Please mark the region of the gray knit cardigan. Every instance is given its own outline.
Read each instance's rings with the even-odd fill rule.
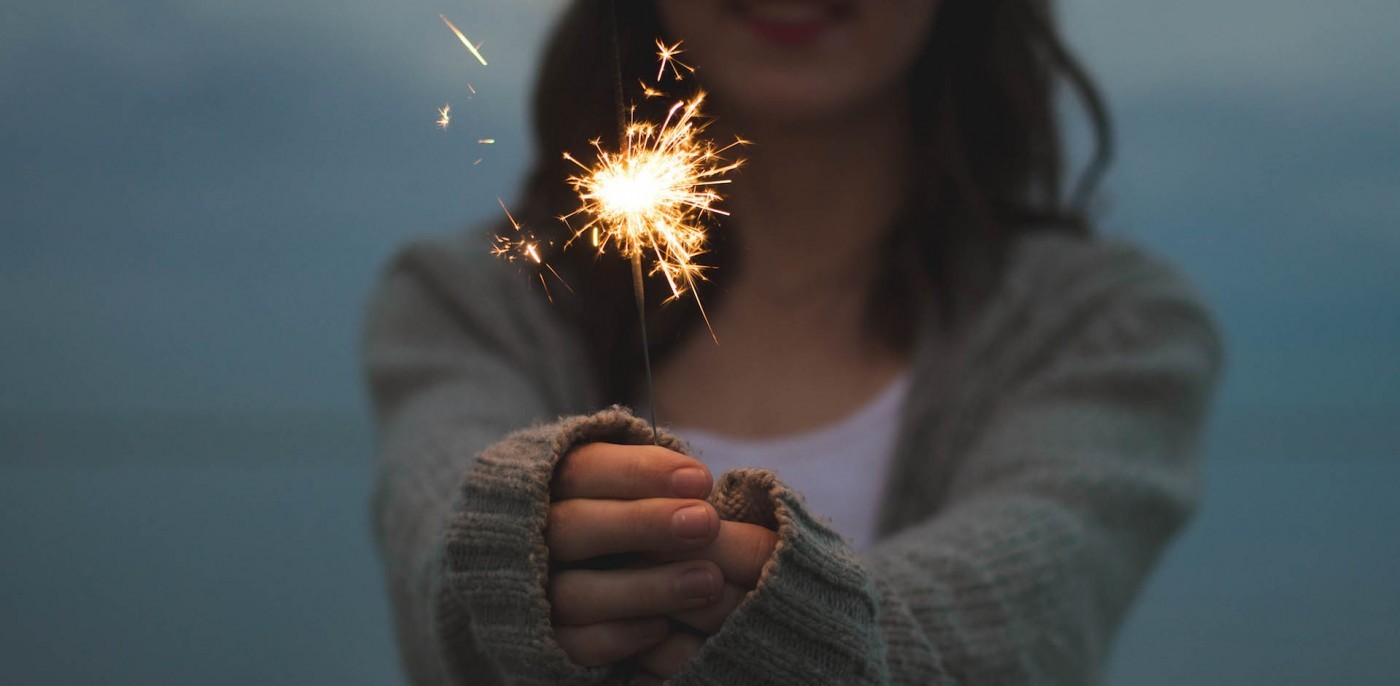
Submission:
[[[764,524],[778,531],[778,544],[756,587],[671,683],[740,686],[771,684],[1081,684],[1098,682],[1112,637],[1161,550],[1190,514],[1198,495],[1198,438],[1220,365],[1221,349],[1212,317],[1182,279],[1163,264],[1126,245],[1035,234],[1016,240],[996,295],[959,331],[941,331],[926,313],[875,546],[857,554],[772,473],[742,469],[719,477],[712,502],[724,518]],[[622,668],[584,668],[569,661],[552,637],[545,591],[549,560],[543,537],[553,464],[573,446],[592,441],[646,443],[651,432],[625,409],[601,407],[577,340],[562,328],[529,278],[490,259],[476,233],[411,245],[396,255],[372,299],[362,351],[379,427],[379,467],[373,514],[404,663],[414,684],[597,684],[623,681]],[[665,445],[683,451],[685,445],[663,433]]]

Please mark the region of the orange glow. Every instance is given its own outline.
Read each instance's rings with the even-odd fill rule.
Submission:
[[[589,167],[566,153],[564,157],[583,171],[568,181],[579,194],[581,206],[565,220],[580,214],[588,220],[574,233],[574,239],[586,233],[601,252],[611,245],[625,258],[649,260],[652,274],[660,274],[668,284],[673,299],[693,290],[695,282],[702,277],[703,268],[694,259],[704,252],[707,238],[703,220],[707,216],[728,214],[716,206],[722,197],[714,187],[730,182],[722,176],[738,168],[743,160],[728,162],[722,155],[745,141],[739,140],[720,149],[701,135],[706,126],[700,111],[706,95],[700,91],[694,98],[676,102],[661,125],[635,121],[627,125],[621,151],[605,151],[599,141],[592,142],[598,154],[596,162]]]

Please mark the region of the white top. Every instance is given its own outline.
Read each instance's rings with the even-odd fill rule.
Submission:
[[[673,432],[687,441],[695,454],[717,477],[725,471],[740,467],[761,467],[774,471],[787,485],[803,494],[811,512],[824,517],[858,550],[874,543],[881,497],[893,458],[901,408],[909,385],[908,373],[900,375],[863,408],[831,425],[792,435],[758,440],[734,438],[699,429],[676,427]]]

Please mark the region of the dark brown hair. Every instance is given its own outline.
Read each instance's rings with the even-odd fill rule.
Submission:
[[[942,0],[931,34],[908,79],[919,159],[928,161],[913,183],[905,216],[891,232],[889,280],[872,295],[869,323],[899,345],[908,344],[914,300],[930,296],[949,324],[969,315],[995,284],[1010,240],[1023,231],[1056,231],[1087,236],[1090,230],[1084,209],[1111,155],[1110,124],[1098,90],[1059,37],[1049,0]],[[613,0],[576,0],[561,18],[547,46],[536,84],[533,111],[537,158],[526,184],[522,213],[538,231],[574,210],[578,200],[565,181],[576,169],[560,157],[564,150],[585,161],[594,158],[588,141],[600,138],[606,147],[616,141],[617,113],[611,21]],[[627,263],[581,246],[552,255],[552,263],[574,291],[555,294],[557,311],[580,332],[609,403],[630,401],[640,369],[640,346]],[[653,0],[615,0],[622,84],[634,84],[656,70],[655,39],[664,35]],[[1071,194],[1063,188],[1064,151],[1054,97],[1062,85],[1078,98],[1095,136],[1094,154]],[[662,307],[663,287],[648,288],[648,331],[654,360],[659,360],[701,322],[694,305],[683,302]],[[716,226],[707,264],[715,266],[700,293],[709,305],[721,298],[725,267],[735,261],[722,226]],[[654,118],[658,113],[638,110],[638,118]]]

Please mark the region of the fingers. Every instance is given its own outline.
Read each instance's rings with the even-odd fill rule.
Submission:
[[[612,500],[574,499],[561,501],[551,504],[544,534],[551,558],[560,562],[571,562],[603,555],[627,552],[672,552],[692,550],[703,547],[714,539],[720,528],[719,516],[710,505],[702,501],[664,498],[639,500]]]
[[[581,626],[567,626],[555,625],[554,630],[555,640],[573,662],[585,666],[598,666],[611,663],[628,657],[662,642],[669,635],[669,623],[664,617],[603,622]]]
[[[639,446],[592,443],[575,448],[565,456],[551,482],[552,495],[556,501],[574,498],[631,499],[667,497],[701,499],[708,497],[712,484],[711,475],[706,467],[696,459],[658,446]]]
[[[550,578],[547,591],[554,622],[566,625],[584,625],[621,619],[665,615],[715,605],[722,597],[724,586],[720,570],[711,562],[703,560],[632,569],[592,570],[568,570],[555,573]]]
[[[717,633],[729,616],[748,595],[749,590],[734,584],[726,583],[718,599],[714,602],[699,608],[671,613],[671,618],[706,634]]]
[[[662,561],[697,559],[711,560],[719,566],[727,582],[736,584],[745,589],[755,588],[764,567],[772,556],[777,540],[776,532],[761,526],[739,522],[721,521],[719,527],[719,532],[709,544],[701,548],[682,551],[665,551],[649,554],[650,559]]]
[[[675,632],[653,647],[644,650],[637,654],[637,663],[640,668],[651,675],[663,679],[668,679],[677,675],[685,663],[699,651],[705,639],[688,633]]]

